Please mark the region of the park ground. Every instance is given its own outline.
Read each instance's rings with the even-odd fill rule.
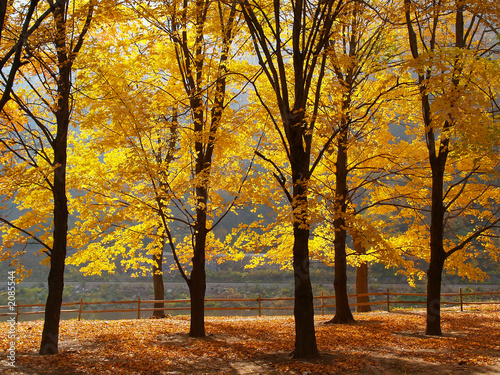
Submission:
[[[60,337],[60,354],[43,357],[37,354],[43,321],[18,322],[15,368],[8,365],[6,352],[8,348],[7,323],[0,323],[0,341],[2,348],[0,359],[0,374],[25,375],[127,374],[140,375],[193,374],[311,374],[421,374],[428,373],[451,374],[500,374],[500,305],[468,306],[466,312],[449,309],[442,313],[443,337],[424,336],[425,314],[424,310],[402,310],[355,314],[356,323],[345,325],[324,324],[332,317],[316,316],[316,334],[321,356],[313,360],[297,360],[290,358],[294,340],[294,317],[207,317],[206,322],[207,338],[189,338],[189,318],[183,316],[161,319],[90,321],[65,320],[61,322]]]

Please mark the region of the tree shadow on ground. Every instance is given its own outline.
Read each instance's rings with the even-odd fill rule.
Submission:
[[[258,361],[275,366],[280,364],[283,365],[290,365],[297,362],[301,363],[302,372],[297,372],[297,374],[348,374],[359,375],[363,374],[378,375],[415,374],[430,374],[434,373],[445,374],[500,374],[500,366],[478,366],[466,361],[455,364],[429,363],[422,360],[418,360],[407,358],[400,358],[393,356],[381,356],[376,354],[354,355],[348,355],[336,353],[330,353],[322,352],[318,358],[311,360],[292,360],[289,353],[281,352],[266,354],[259,358]],[[324,367],[324,372],[307,371],[308,365],[312,368]],[[355,357],[355,362],[354,366],[348,362]]]

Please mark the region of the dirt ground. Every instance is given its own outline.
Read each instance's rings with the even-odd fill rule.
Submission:
[[[17,325],[16,361],[14,368],[7,363],[7,323],[0,323],[0,337],[3,347],[0,363],[0,373],[26,375],[121,374],[148,375],[185,374],[308,374],[421,374],[428,373],[451,374],[500,374],[500,309],[474,307],[475,311],[461,312],[450,310],[442,314],[443,337],[431,337],[423,334],[425,319],[424,312],[407,310],[355,314],[356,323],[345,325],[325,324],[330,317],[316,317],[316,336],[321,357],[311,360],[297,360],[290,357],[294,342],[294,317],[242,317],[206,318],[207,338],[192,338],[188,336],[189,321],[187,317],[160,319],[101,321],[83,321],[69,320],[61,321],[59,355],[41,356],[37,354],[43,321],[23,322]]]

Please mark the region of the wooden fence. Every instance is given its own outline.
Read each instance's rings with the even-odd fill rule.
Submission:
[[[63,303],[62,313],[78,313],[78,320],[81,320],[83,314],[126,312],[137,312],[137,318],[141,319],[141,313],[162,310],[166,312],[183,311],[189,311],[190,300],[142,300],[139,296],[138,300],[94,302],[86,302],[82,299],[78,302]],[[293,297],[262,298],[260,294],[257,298],[210,299],[206,299],[206,311],[222,311],[226,310],[235,311],[241,310],[246,311],[256,311],[260,317],[263,312],[269,310],[293,310]],[[426,293],[400,293],[390,292],[388,288],[385,292],[371,293],[356,295],[349,295],[350,299],[360,296],[374,297],[372,301],[360,304],[356,303],[350,303],[351,308],[362,304],[372,306],[383,305],[387,311],[391,311],[391,305],[394,307],[411,304],[412,305],[425,304]],[[460,311],[464,311],[464,306],[474,304],[500,304],[500,300],[492,301],[465,301],[472,296],[491,296],[500,295],[500,292],[483,292],[463,293],[461,287],[458,293],[442,293],[441,305],[460,305]],[[16,321],[23,315],[44,314],[45,304],[18,304],[0,307],[0,316],[15,316]],[[315,308],[318,314],[325,315],[325,310],[329,308],[335,308],[334,295],[327,296],[323,295],[314,297]],[[132,308],[109,308],[85,309],[85,307],[103,305],[132,305]],[[146,307],[156,303],[165,303],[165,308]],[[228,303],[239,304],[239,306],[213,306],[213,304]],[[454,297],[456,301],[450,301],[449,297]],[[76,308],[66,309],[72,306]]]

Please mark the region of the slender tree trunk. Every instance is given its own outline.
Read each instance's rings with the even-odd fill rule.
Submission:
[[[335,273],[334,284],[336,307],[336,311],[335,315],[330,322],[338,324],[345,324],[355,322],[349,306],[347,284],[347,271],[345,245],[345,229],[343,234],[336,232],[335,249]],[[341,245],[343,241],[344,245]]]
[[[211,156],[208,156],[208,150],[214,146],[208,145],[204,150],[204,143],[198,140],[195,143],[196,160],[195,171],[197,181],[195,191],[197,204],[194,241],[191,276],[188,284],[190,292],[191,306],[190,337],[205,337],[204,314],[204,303],[206,287],[205,256],[205,250],[207,234],[207,215],[206,211],[208,202],[208,192],[207,187],[211,164]],[[196,96],[192,101],[191,107],[194,112],[194,125],[195,133],[201,135],[203,132],[203,103],[200,96]]]
[[[362,263],[356,267],[356,294],[358,295],[356,300],[357,304],[356,311],[359,312],[370,312],[372,307],[368,304],[370,301],[369,296],[363,295],[368,293],[368,263]]]
[[[48,279],[48,296],[46,301],[44,327],[43,328],[39,354],[58,354],[58,346],[60,314],[62,304],[64,285],[64,274],[66,254],[66,244],[68,213],[67,202],[65,190],[65,174],[66,164],[65,147],[63,153],[61,149],[58,153],[63,155],[58,155],[56,159],[62,164],[54,170],[54,186],[53,190],[54,206],[54,229],[53,236],[54,240],[50,258],[50,269]]]
[[[431,110],[431,101],[430,96],[427,92],[427,81],[432,75],[432,71],[429,67],[425,72],[423,68],[418,74],[419,89],[421,96],[422,114],[425,127],[426,143],[429,155],[429,161],[432,172],[430,243],[430,261],[427,273],[427,306],[426,335],[441,335],[440,314],[441,281],[443,268],[447,255],[444,249],[444,219],[446,209],[444,203],[444,177],[448,154],[450,149],[450,136],[453,125],[453,113],[449,114],[450,118],[444,122],[442,128],[435,132],[435,124],[433,124],[433,114]],[[411,0],[405,0],[406,9],[405,16],[408,30],[409,44],[412,55],[415,60],[419,58],[419,45],[417,34],[413,28],[411,8]],[[455,28],[456,36],[456,47],[464,48],[463,6],[459,5],[457,9]],[[457,59],[451,84],[458,87],[461,67]],[[436,47],[439,43],[432,43],[430,52],[434,52]],[[434,29],[431,39],[436,37],[436,29]],[[419,33],[421,30],[417,22]]]
[[[431,257],[427,274],[428,278],[427,283],[427,308],[426,331],[426,335],[442,335],[440,321],[440,303],[442,274],[446,255],[443,242],[444,232],[444,217],[445,209],[443,201],[444,172],[446,161],[447,151],[443,151],[438,157],[433,157],[432,152],[430,158],[432,173],[432,198],[430,234],[430,245]]]
[[[205,250],[207,234],[206,224],[207,220],[206,213],[206,205],[208,201],[208,193],[206,187],[196,187],[196,193],[198,198],[197,219],[195,229],[195,236],[194,253],[192,261],[193,266],[189,285],[191,304],[190,337],[205,337],[204,314],[204,304],[206,288],[205,255]]]
[[[430,242],[430,249],[431,255],[429,267],[427,274],[427,308],[426,335],[442,335],[440,320],[440,305],[442,274],[445,260],[449,256],[444,249],[444,220],[446,209],[444,201],[444,178],[448,155],[450,151],[450,132],[453,128],[453,113],[450,113],[450,119],[445,121],[440,135],[439,148],[436,147],[435,134],[432,128],[432,119],[428,94],[422,95],[424,121],[427,129],[426,138],[432,175]],[[457,4],[455,29],[456,35],[456,48],[465,48],[464,23],[463,15],[464,7]],[[457,55],[452,83],[456,89],[459,85],[462,66]]]
[[[64,275],[67,246],[68,216],[68,204],[66,192],[67,146],[71,107],[71,79],[72,65],[76,56],[82,47],[85,36],[89,29],[93,13],[94,5],[90,2],[85,23],[78,37],[75,45],[71,44],[74,49],[68,48],[66,41],[67,36],[66,21],[67,0],[54,2],[52,12],[54,19],[54,43],[57,61],[57,72],[55,76],[57,91],[57,98],[53,108],[56,119],[56,133],[54,138],[45,136],[53,151],[53,181],[45,179],[52,192],[54,204],[53,215],[53,242],[50,254],[50,269],[48,279],[48,295],[45,310],[45,317],[39,353],[44,354],[58,354],[59,326],[64,287]]]
[[[52,189],[54,203],[53,220],[53,245],[50,257],[50,269],[48,279],[48,294],[45,311],[45,318],[39,354],[58,354],[58,347],[60,312],[62,304],[64,285],[64,274],[67,245],[68,215],[68,206],[66,192],[67,140],[70,114],[71,62],[68,58],[65,44],[66,32],[64,15],[65,5],[61,4],[54,9],[54,18],[56,29],[55,44],[58,49],[57,54],[59,74],[57,78],[57,87],[58,93],[56,117],[57,128],[55,138],[52,145],[54,153],[54,171]]]
[[[360,263],[356,268],[356,300],[357,304],[356,309],[357,312],[367,312],[371,311],[371,307],[368,303],[370,303],[369,296],[361,296],[368,293],[368,263]],[[351,237],[352,235],[354,249],[356,253],[362,255],[366,254],[366,249],[360,237],[362,235],[355,229],[351,229]]]
[[[347,207],[347,136],[347,126],[343,126],[345,130],[339,136],[338,141],[336,167],[336,192],[334,209],[336,210],[334,222],[335,238],[334,242],[335,256],[335,270],[334,285],[336,305],[336,312],[334,318],[329,322],[339,324],[345,324],[355,321],[349,307],[347,284],[347,271],[346,242],[347,234],[345,218]]]
[[[163,270],[162,272],[163,264],[163,245],[162,250],[159,254],[153,254],[153,281],[154,297],[155,301],[164,300],[164,293]],[[165,316],[164,310],[154,310],[153,315],[154,318],[164,318]],[[153,304],[155,309],[162,309],[165,307],[163,302],[157,302]]]

